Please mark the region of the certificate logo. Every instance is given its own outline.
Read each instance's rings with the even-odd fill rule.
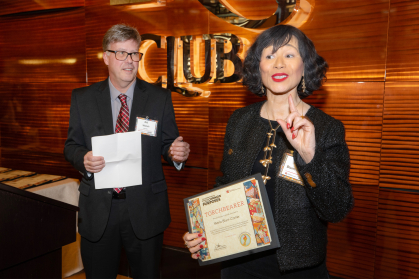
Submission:
[[[249,246],[251,242],[250,234],[246,232],[242,233],[241,233],[239,237],[240,244],[245,247]]]

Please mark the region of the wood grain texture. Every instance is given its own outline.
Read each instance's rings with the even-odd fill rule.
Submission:
[[[50,12],[43,12],[39,13],[0,17],[0,81],[5,82],[14,82],[18,80],[20,83],[27,82],[73,82],[78,83],[86,81],[85,35],[84,18],[85,15],[84,8],[75,8]]]
[[[178,126],[180,136],[183,136],[183,140],[187,142],[191,145],[191,151],[187,162],[187,166],[191,166],[203,168],[208,168],[208,112],[209,108],[208,104],[209,100],[208,98],[186,98],[177,93],[172,93],[172,99],[175,111],[176,118],[176,122]]]
[[[419,9],[419,1],[399,0],[391,0],[388,36],[387,57],[386,80],[389,81],[419,81],[419,34],[417,31],[419,20],[417,13]]]
[[[374,186],[357,184],[352,187],[353,193],[355,200],[355,205],[352,211],[342,222],[335,224],[329,224],[328,231],[328,247],[327,264],[329,272],[334,276],[341,278],[374,278],[374,267],[375,243],[377,219],[378,197],[378,187]]]
[[[258,20],[265,19],[269,17],[275,13],[278,7],[278,3],[274,0],[220,0],[219,2],[225,6],[233,13],[242,17],[253,20]]]
[[[385,189],[380,189],[379,204],[377,227],[377,235],[375,265],[375,278],[389,279],[392,278],[419,278],[419,272],[417,267],[419,263],[419,257],[417,252],[419,248],[419,240],[418,236],[419,228],[419,204],[417,203],[419,196],[418,192],[410,192]]]
[[[55,9],[75,7],[83,7],[85,0],[63,0],[59,1],[53,0],[41,0],[43,1],[35,0],[14,0],[12,1],[1,1],[1,5],[0,16],[25,12],[38,11]]]
[[[74,88],[85,86],[84,83],[75,84],[73,83],[14,83],[0,83],[0,113],[2,157],[2,165],[15,169],[29,170],[41,173],[60,175],[79,178],[79,175],[70,164],[65,161],[63,154],[64,143],[67,137],[71,93]]]
[[[328,80],[384,81],[385,75],[387,32],[389,5],[389,0],[374,0],[370,1],[356,0],[342,0],[340,1],[328,0],[315,1],[315,7],[312,16],[307,23],[301,26],[301,30],[313,41],[319,54],[325,58],[331,67],[328,73]]]
[[[191,168],[187,167],[181,171],[177,171],[174,167],[164,166],[164,171],[168,187],[169,203],[172,217],[172,221],[169,227],[165,232],[164,239],[164,244],[180,247],[184,247],[183,245],[182,236],[188,229],[186,221],[186,215],[183,202],[184,198],[203,192],[207,190],[207,170],[205,169]]]
[[[382,122],[384,90],[384,83],[380,82],[368,82],[364,83],[354,82],[336,82],[328,81],[322,88],[306,99],[306,102],[322,110],[328,114],[343,122],[346,130],[346,140],[350,153],[351,162],[350,181],[354,185],[363,185],[378,186]]]
[[[419,87],[419,82],[386,82],[384,104],[383,134],[382,141],[380,171],[380,187],[386,187],[419,190],[419,158],[419,113],[418,109],[419,105],[418,93]]]

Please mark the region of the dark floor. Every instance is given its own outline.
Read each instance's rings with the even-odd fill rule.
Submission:
[[[168,246],[164,246],[162,254],[162,258],[160,278],[163,279],[181,278],[184,279],[203,279],[201,278],[210,279],[216,279],[220,278],[220,264],[218,263],[213,264],[205,266],[199,266],[198,261],[191,258],[190,254],[187,249],[180,248]],[[330,276],[331,279],[342,279],[342,278]]]

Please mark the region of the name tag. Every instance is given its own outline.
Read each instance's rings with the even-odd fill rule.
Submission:
[[[145,135],[152,136],[156,137],[156,134],[158,121],[156,120],[149,119],[148,117],[144,118],[140,117],[137,117],[135,131],[138,131]]]
[[[279,174],[279,176],[285,179],[296,183],[304,186],[304,184],[295,164],[293,155],[293,151],[292,150],[284,153],[281,163]]]

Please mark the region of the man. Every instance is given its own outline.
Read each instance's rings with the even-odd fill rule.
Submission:
[[[178,134],[170,91],[154,86],[136,78],[136,74],[142,54],[138,52],[141,39],[137,29],[119,24],[110,28],[105,35],[103,41],[103,59],[109,70],[109,79],[84,88],[75,89],[72,94],[68,135],[64,151],[65,158],[83,175],[80,185],[79,214],[79,232],[82,236],[81,245],[81,252],[87,278],[116,278],[122,246],[126,250],[133,278],[159,278],[159,265],[163,239],[163,233],[171,221],[168,202],[167,187],[162,168],[161,155],[171,165],[180,170],[190,154],[189,146]],[[142,185],[113,189],[114,185],[109,185],[109,189],[95,189],[94,174],[100,172],[105,166],[104,157],[92,155],[91,137],[135,130],[137,117],[147,118],[157,121],[157,129],[154,136],[142,134]]]

